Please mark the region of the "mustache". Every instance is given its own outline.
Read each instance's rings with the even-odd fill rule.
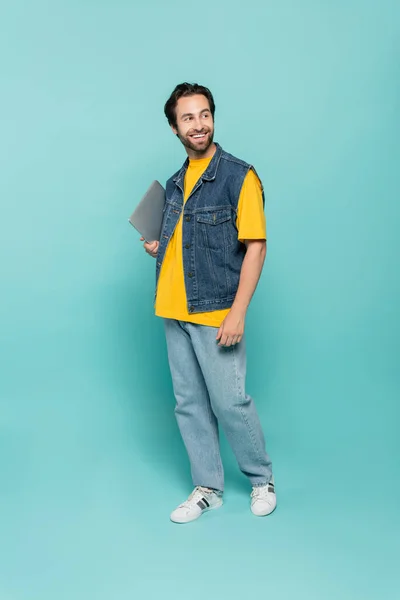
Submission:
[[[205,134],[210,132],[210,129],[203,129],[199,130],[191,130],[186,134],[189,135],[194,135]]]

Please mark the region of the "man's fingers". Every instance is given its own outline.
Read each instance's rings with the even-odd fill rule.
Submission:
[[[220,340],[219,345],[220,346],[224,346],[226,345],[227,337],[229,337],[225,334],[223,334]]]
[[[146,252],[154,258],[157,256],[159,246],[159,242],[155,241],[150,243],[146,242],[143,245],[143,246]]]
[[[235,345],[239,343],[242,339],[242,335],[233,335],[225,334],[221,336],[219,345],[221,346],[230,347]],[[217,339],[219,339],[218,336]]]
[[[217,341],[220,340],[223,330],[222,324],[218,331],[216,338]]]

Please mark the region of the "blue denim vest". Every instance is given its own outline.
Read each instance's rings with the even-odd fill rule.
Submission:
[[[185,174],[189,163],[188,158],[181,169],[167,181],[163,221],[156,266],[156,286],[168,244],[174,232],[183,210],[182,238],[183,264],[188,313],[209,312],[228,308],[232,306],[238,287],[241,269],[246,250],[245,245],[238,240],[238,231],[236,226],[238,203],[241,190],[245,177],[252,166],[222,150],[220,145],[216,144],[217,149],[208,167],[196,184],[183,208]]]

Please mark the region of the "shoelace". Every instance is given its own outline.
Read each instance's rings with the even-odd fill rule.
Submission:
[[[265,500],[269,499],[269,495],[270,493],[268,490],[268,485],[264,485],[266,486],[259,486],[254,488],[251,494],[251,497],[255,499],[265,499]]]
[[[192,493],[184,503],[180,505],[181,507],[190,508],[191,508],[197,504],[199,500],[200,500],[210,492],[207,491],[203,488],[199,486],[197,487],[196,487]]]

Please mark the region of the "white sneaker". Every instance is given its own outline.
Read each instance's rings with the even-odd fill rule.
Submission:
[[[170,517],[171,521],[181,524],[190,522],[200,517],[203,513],[213,509],[219,508],[223,503],[222,497],[217,493],[198,486],[194,490],[187,500],[171,513]]]
[[[254,515],[259,516],[265,516],[271,513],[275,510],[277,504],[275,491],[274,484],[272,479],[269,483],[263,486],[253,487],[253,490],[251,494],[251,510]]]

